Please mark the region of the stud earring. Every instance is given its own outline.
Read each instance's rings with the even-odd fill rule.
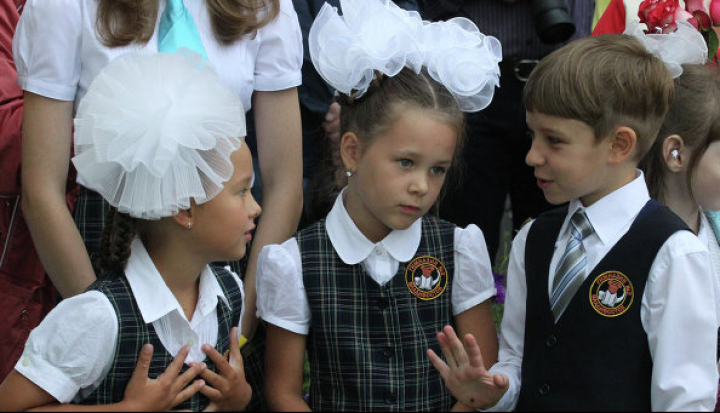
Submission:
[[[192,223],[188,222],[190,223],[187,223],[187,229],[191,229],[192,227]]]
[[[353,172],[349,170],[347,171],[346,172],[346,176],[349,178],[351,178],[353,174]]]

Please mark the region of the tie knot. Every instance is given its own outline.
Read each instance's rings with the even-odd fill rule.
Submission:
[[[581,241],[593,234],[594,230],[584,210],[577,210],[571,218],[571,224],[573,228],[573,236],[577,238]]]
[[[178,16],[183,14],[184,8],[183,0],[166,0],[166,9],[168,14],[173,17]]]

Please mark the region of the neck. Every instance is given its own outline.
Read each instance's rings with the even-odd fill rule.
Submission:
[[[683,176],[669,177],[668,189],[664,197],[660,201],[685,222],[696,235],[700,232],[700,207],[693,201],[691,196],[684,183],[673,183],[672,180],[685,179]]]
[[[165,237],[157,242],[150,241],[146,243],[146,249],[155,266],[170,290],[182,307],[188,320],[192,320],[199,294],[199,279],[201,272],[207,263],[203,262],[195,257],[190,251],[185,251],[178,237]]]
[[[365,237],[372,243],[377,243],[383,240],[392,230],[375,216],[366,208],[362,207],[362,201],[359,194],[352,190],[352,187],[348,187],[343,199],[345,208],[348,214],[356,226]]]

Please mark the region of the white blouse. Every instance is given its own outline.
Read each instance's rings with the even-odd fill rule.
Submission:
[[[14,369],[54,397],[61,403],[78,402],[89,396],[104,380],[113,363],[118,333],[118,321],[116,313],[107,296],[98,291],[90,291],[62,301],[31,333],[24,351]],[[200,347],[206,343],[214,347],[217,343],[218,326],[216,310],[219,298],[231,307],[211,269],[207,266],[200,275],[199,297],[192,319],[188,321],[181,306],[163,280],[139,239],[135,239],[131,246],[131,253],[125,274],[134,295],[144,322],[154,327],[161,343],[174,357],[185,344],[191,348],[185,363],[204,361],[206,357]],[[232,273],[243,295],[243,285],[237,274]],[[241,314],[238,331],[240,331],[242,318]]]
[[[311,325],[311,315],[303,282],[301,254],[296,239],[292,238],[280,245],[269,245],[263,248],[258,259],[257,278],[258,316],[267,322],[297,334],[307,335]],[[383,240],[375,244],[367,239],[354,224],[343,204],[343,191],[337,198],[333,207],[326,220],[326,227],[331,243],[344,263],[351,265],[361,264],[372,279],[383,287],[396,275],[400,262],[408,262],[414,257],[421,240],[422,223],[420,218],[406,230],[394,230]],[[483,234],[477,226],[471,225],[464,229],[456,228],[454,234],[455,249],[454,254],[454,273],[452,279],[452,301],[453,314],[457,315],[474,307],[495,295],[496,291],[489,256]]]
[[[653,363],[651,386],[651,405],[653,411],[711,411],[715,405],[718,377],[715,349],[717,341],[718,311],[716,307],[720,296],[720,285],[717,278],[711,276],[709,257],[705,244],[689,231],[679,231],[671,236],[660,249],[650,269],[640,311],[641,322],[647,336]],[[509,388],[498,404],[488,411],[511,411],[515,409],[519,397],[525,334],[527,290],[525,271],[525,250],[528,233],[534,221],[522,228],[513,241],[507,279],[508,286],[504,311],[498,361],[489,371],[493,374],[505,374],[510,382]],[[638,171],[636,179],[585,209],[595,233],[583,241],[587,254],[588,268],[594,268],[629,230],[641,210],[650,199],[642,172]],[[548,275],[550,284],[569,237],[568,227],[571,215],[583,205],[577,200],[572,200],[558,239]]]
[[[720,281],[720,245],[712,227],[706,215],[702,212],[700,226],[698,234],[698,238],[705,243],[709,251],[715,276]]]
[[[18,23],[13,42],[13,49],[19,84],[23,90],[58,100],[75,101],[75,110],[93,79],[107,63],[125,53],[136,51],[157,52],[157,25],[165,7],[165,0],[159,0],[160,4],[155,32],[147,44],[131,44],[127,46],[110,48],[102,44],[96,34],[97,0],[28,0]],[[185,5],[194,19],[209,61],[214,64],[221,80],[238,92],[246,111],[251,108],[251,98],[253,91],[279,91],[300,85],[303,54],[302,37],[296,13],[290,0],[280,0],[280,13],[272,22],[259,29],[255,37],[246,36],[230,45],[219,44],[213,35],[205,0],[184,0]]]

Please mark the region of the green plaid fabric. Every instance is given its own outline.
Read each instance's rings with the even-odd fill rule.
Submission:
[[[241,353],[244,361],[246,380],[253,390],[252,397],[246,409],[249,412],[263,412],[268,411],[267,403],[264,391],[264,363],[266,336],[266,325],[263,320],[259,320],[256,331],[251,340],[242,348]],[[232,271],[240,275],[243,282],[247,263],[247,256],[239,260],[233,261],[214,262],[213,264],[223,267],[230,266]],[[247,247],[249,252],[250,246]]]
[[[98,257],[102,235],[103,228],[110,206],[98,193],[80,185],[80,190],[78,198],[73,211],[74,221],[84,242],[92,263],[95,265]]]
[[[406,263],[401,263],[397,275],[382,288],[365,272],[360,264],[352,266],[343,263],[335,251],[327,235],[324,220],[298,233],[297,238],[302,258],[304,286],[306,290],[312,317],[312,325],[308,337],[308,356],[311,367],[310,407],[315,411],[449,411],[454,402],[441,377],[431,364],[426,354],[429,348],[441,354],[436,335],[446,325],[454,325],[451,300],[452,292],[454,225],[431,217],[424,217],[422,223],[422,240],[415,257],[431,256],[439,259],[447,268],[448,280],[444,293],[434,300],[424,301],[411,294],[405,282]]]
[[[95,405],[115,403],[122,401],[128,383],[136,367],[141,348],[145,343],[153,344],[154,352],[149,369],[149,378],[155,378],[162,374],[173,358],[162,345],[152,325],[145,324],[129,284],[124,274],[117,274],[96,282],[87,289],[99,291],[108,297],[116,312],[119,324],[118,339],[113,364],[108,374],[97,389],[80,404]],[[218,300],[217,314],[218,320],[218,336],[216,348],[223,355],[229,348],[230,329],[238,324],[243,303],[240,290],[235,280],[227,270],[212,266],[213,271],[224,293],[233,308],[230,310],[222,300]],[[199,393],[172,410],[182,410],[201,411],[210,403],[206,396]],[[210,370],[217,371],[213,362],[208,357],[204,361]],[[189,366],[183,365],[182,372],[186,371]]]

